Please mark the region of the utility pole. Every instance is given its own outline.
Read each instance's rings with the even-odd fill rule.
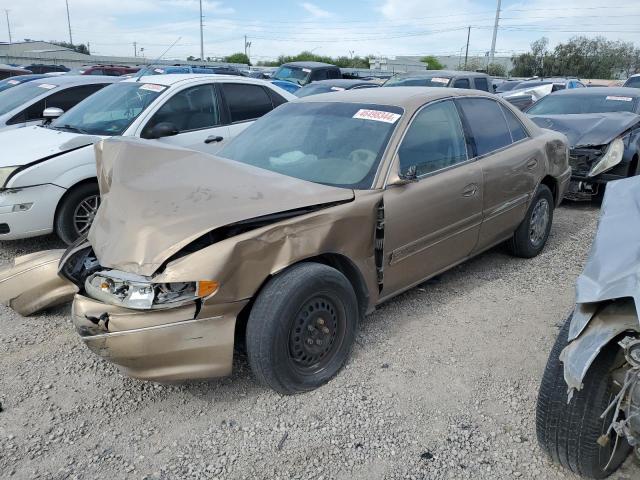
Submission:
[[[66,0],[66,7],[68,24],[69,36],[69,41],[72,46],[73,44],[72,33],[70,21],[70,17],[68,0]]]
[[[204,51],[203,32],[203,19],[202,4],[202,0],[199,1],[200,17],[200,58],[204,63]]]
[[[5,9],[6,19],[8,32],[9,40],[9,44],[13,43],[12,42],[12,39],[10,26],[9,15],[9,10],[7,9]]]
[[[137,57],[137,42],[134,41],[133,43],[134,51],[134,57]]]
[[[247,48],[248,46],[247,41],[247,37],[248,36],[244,35],[244,53],[246,57],[247,55]]]
[[[466,44],[465,58],[464,67],[466,71],[468,59],[469,46],[470,38],[471,26],[469,26],[468,29],[467,43]]]
[[[492,43],[490,53],[489,63],[492,64],[494,61],[495,50],[497,34],[499,24],[501,5],[501,0],[497,0],[497,7],[494,27],[493,34]]]

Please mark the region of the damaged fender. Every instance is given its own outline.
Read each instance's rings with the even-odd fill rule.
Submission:
[[[58,264],[65,250],[59,249],[38,252],[16,258],[12,263],[0,268],[0,302],[10,307],[23,316],[27,316],[38,311],[71,301],[78,288],[68,280],[58,275]]]
[[[565,379],[570,388],[581,389],[584,377],[600,351],[620,334],[626,331],[640,331],[640,176],[608,183],[598,228],[586,266],[577,281],[576,292],[576,308],[572,317],[569,332],[569,344],[563,351],[560,357],[564,364]]]

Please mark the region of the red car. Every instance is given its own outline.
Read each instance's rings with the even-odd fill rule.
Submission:
[[[132,67],[121,65],[97,65],[80,68],[79,73],[82,75],[96,75],[119,76],[127,74],[132,74],[138,72],[140,69],[140,67]]]

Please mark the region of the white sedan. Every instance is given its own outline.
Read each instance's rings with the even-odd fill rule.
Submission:
[[[36,126],[0,132],[0,143],[3,154],[0,158],[0,240],[25,238],[55,232],[65,243],[71,243],[88,231],[100,201],[97,182],[93,144],[104,138],[114,136],[133,136],[212,153],[258,118],[280,105],[296,97],[270,83],[255,79],[222,75],[177,74],[145,77],[127,80],[108,86],[88,98],[47,126]]]

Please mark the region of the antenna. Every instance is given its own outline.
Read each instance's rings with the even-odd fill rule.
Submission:
[[[181,40],[181,37],[178,37],[162,54],[151,62],[145,62],[144,67],[150,66],[148,65],[155,63],[156,63],[161,60],[163,56]],[[138,73],[137,77],[136,78],[136,82],[139,82],[140,79],[146,68],[145,68],[141,68]]]

